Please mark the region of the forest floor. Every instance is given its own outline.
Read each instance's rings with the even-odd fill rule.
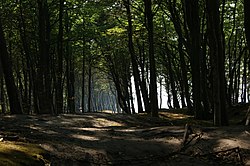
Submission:
[[[77,115],[65,114],[57,116],[43,115],[34,116],[30,115],[10,115],[0,116],[0,165],[58,165],[62,166],[95,165],[143,166],[147,165],[158,166],[195,165],[199,166],[230,165],[250,165],[250,126],[236,125],[235,116],[231,126],[223,127],[213,127],[211,121],[194,121],[192,117],[181,113],[177,111],[166,110],[160,112],[160,118],[153,118],[143,114],[132,115],[118,114],[113,114],[105,112],[99,113],[88,113],[81,115]],[[193,132],[187,140],[185,145],[183,145],[183,137],[185,129],[185,125],[188,121],[191,125]],[[33,160],[30,162],[26,161]]]

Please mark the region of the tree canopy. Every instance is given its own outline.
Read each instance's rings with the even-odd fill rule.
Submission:
[[[228,125],[228,114],[233,104],[249,102],[249,73],[250,69],[249,48],[249,24],[248,1],[231,0],[227,1],[209,0],[171,0],[167,1],[161,0],[85,0],[62,0],[58,1],[46,0],[23,0],[11,1],[7,0],[0,3],[0,23],[0,113],[51,114],[89,112],[108,109],[117,112],[124,112],[128,114],[141,113],[145,112],[152,116],[158,116],[158,112],[161,102],[167,103],[169,108],[187,107],[190,113],[198,119],[205,119],[214,118],[214,125]],[[164,87],[168,97],[162,101],[161,91]]]

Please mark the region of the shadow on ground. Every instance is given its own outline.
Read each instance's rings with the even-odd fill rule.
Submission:
[[[231,126],[227,128],[215,128],[205,131],[197,130],[197,132],[202,132],[202,138],[198,140],[194,140],[187,149],[180,151],[184,130],[184,124],[188,121],[192,121],[192,117],[183,115],[177,116],[177,114],[162,112],[160,118],[152,118],[143,114],[139,115],[110,114],[106,113],[90,113],[82,115],[63,115],[51,117],[50,115],[35,116],[19,115],[10,115],[0,117],[0,135],[14,135],[20,138],[14,142],[24,142],[39,145],[41,149],[47,151],[47,158],[51,165],[145,165],[174,165],[182,163],[194,165],[215,165],[221,163],[213,158],[209,160],[207,156],[202,158],[196,156],[212,153],[220,150],[237,147],[242,149],[244,161],[248,160],[250,147],[249,142],[249,128],[241,126]],[[233,165],[229,160],[226,164]],[[178,123],[180,126],[173,126]]]

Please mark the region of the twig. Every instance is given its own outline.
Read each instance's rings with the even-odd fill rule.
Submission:
[[[199,156],[203,157],[211,155],[216,155],[220,153],[223,153],[231,151],[235,152],[233,151],[238,152],[240,148],[238,147],[234,147],[236,148],[233,148],[225,150],[217,151],[218,152],[213,152],[201,155]]]

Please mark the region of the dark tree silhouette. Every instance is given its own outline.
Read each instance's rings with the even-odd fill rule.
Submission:
[[[7,50],[6,43],[2,26],[1,17],[0,19],[0,59],[0,65],[3,70],[5,81],[7,90],[8,98],[9,96],[10,112],[13,114],[22,114],[22,109],[19,97],[17,88],[15,84],[14,75],[13,77],[12,63]]]
[[[226,92],[225,87],[226,89],[225,78],[225,59],[223,51],[222,34],[220,26],[219,1],[215,0],[206,0],[208,19],[207,17],[208,34],[210,53],[210,55],[212,71],[213,82],[212,83],[213,95],[214,121],[214,125],[219,126],[228,124],[226,105]]]

